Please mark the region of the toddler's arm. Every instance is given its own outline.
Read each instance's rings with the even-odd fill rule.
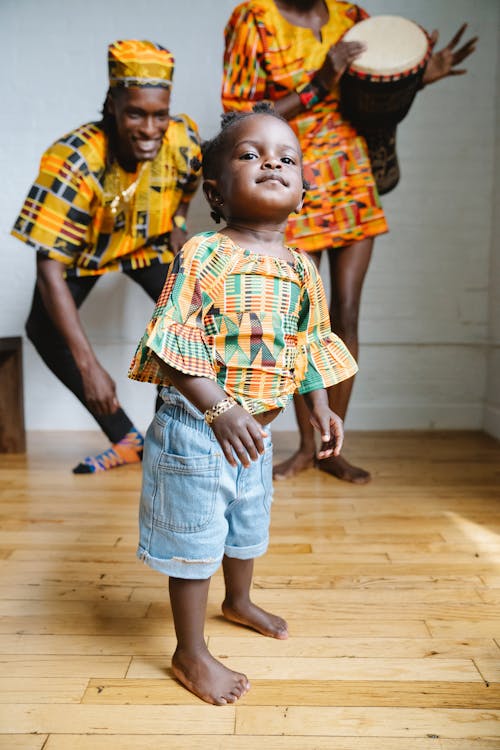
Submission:
[[[215,418],[211,426],[227,460],[232,466],[236,466],[235,453],[244,467],[249,467],[251,461],[257,460],[259,454],[264,453],[264,446],[262,438],[268,435],[257,420],[242,407],[237,404]],[[221,401],[228,398],[228,394],[214,381],[208,378],[188,375],[169,366],[158,357],[154,355],[166,376],[176,389],[189,399],[197,409],[203,413]]]
[[[343,421],[337,414],[330,409],[328,401],[327,390],[323,388],[303,394],[310,412],[310,420],[312,425],[321,434],[321,444],[319,452],[316,454],[318,459],[326,458],[332,455],[338,456],[341,451],[344,436]]]

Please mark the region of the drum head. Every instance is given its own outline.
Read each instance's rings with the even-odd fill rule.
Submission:
[[[398,16],[374,16],[356,24],[347,31],[342,40],[347,41],[357,41],[365,43],[367,49],[351,65],[348,71],[359,73],[360,75],[391,76],[402,74],[419,66],[426,58],[430,49],[428,38],[426,34],[416,23]]]

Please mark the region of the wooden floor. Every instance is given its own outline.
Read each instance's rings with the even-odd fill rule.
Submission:
[[[236,706],[207,706],[176,683],[168,669],[174,639],[165,578],[135,560],[136,521],[140,468],[128,467],[99,476],[73,476],[68,469],[90,449],[102,445],[96,433],[35,433],[29,436],[27,456],[0,456],[0,663],[0,748],[7,750],[240,750],[478,750],[500,749],[500,444],[481,433],[412,433],[361,433],[348,435],[348,454],[374,472],[374,482],[364,487],[349,486],[311,469],[296,480],[276,484],[270,553],[256,563],[254,600],[288,619],[291,635],[288,641],[270,640],[221,619],[222,578],[217,574],[212,583],[206,632],[212,652],[231,667],[248,673],[253,688]],[[277,456],[284,455],[294,436],[276,434]]]

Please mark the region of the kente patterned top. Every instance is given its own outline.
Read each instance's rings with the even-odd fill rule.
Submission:
[[[200,158],[200,140],[196,124],[186,115],[171,116],[160,150],[154,160],[140,163],[135,173],[126,172],[116,161],[107,165],[107,137],[98,123],[86,124],[67,134],[48,149],[42,157],[39,174],[30,190],[12,231],[14,236],[32,246],[40,253],[64,264],[67,277],[75,276],[98,275],[111,271],[135,269],[158,263],[169,263],[173,257],[169,244],[169,234],[172,228],[172,217],[180,204],[190,201],[198,185],[199,173],[190,165],[193,157]]]
[[[148,41],[130,40],[118,40],[108,46],[108,60],[109,82],[110,87],[147,87],[156,86],[171,87],[174,69],[174,57],[168,50],[157,44]]]
[[[130,368],[129,377],[136,380],[165,385],[169,383],[153,353],[170,366],[186,374],[208,378],[215,381],[252,414],[286,406],[295,390],[303,393],[333,385],[355,374],[357,365],[342,341],[331,332],[328,310],[321,280],[314,264],[304,255],[290,248],[290,262],[272,256],[256,254],[239,246],[223,233],[210,231],[196,235],[187,242],[174,260],[152,317],[140,342]]]
[[[387,231],[387,226],[373,177],[365,141],[340,113],[339,90],[337,85],[326,97],[291,119],[289,123],[297,135],[303,152],[304,174],[309,186],[302,211],[289,217],[286,236],[287,243],[304,251],[316,251],[343,246]],[[318,40],[311,29],[293,25],[282,15],[273,0],[250,0],[237,6],[233,12],[225,30],[224,76],[222,86],[222,102],[225,110],[250,110],[257,101],[276,101],[292,92],[303,90],[323,63],[329,48],[338,42],[344,33],[356,23],[369,16],[354,3],[325,0],[329,16]]]

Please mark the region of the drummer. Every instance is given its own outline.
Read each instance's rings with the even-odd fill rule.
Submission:
[[[222,99],[225,110],[250,110],[256,101],[271,100],[297,133],[303,152],[305,177],[310,186],[301,213],[290,218],[287,229],[287,243],[309,253],[318,267],[323,253],[328,255],[331,296],[330,312],[332,328],[347,345],[354,357],[358,358],[358,321],[362,288],[372,253],[374,238],[388,230],[368,158],[365,141],[340,114],[338,82],[345,70],[364,50],[362,43],[341,41],[343,34],[355,24],[367,18],[368,14],[352,3],[335,0],[247,0],[235,8],[226,27]],[[300,447],[290,458],[274,468],[275,479],[288,478],[313,465],[337,478],[356,483],[367,483],[371,478],[367,470],[351,464],[343,455],[316,460],[313,430],[302,397],[294,399],[300,435]],[[431,55],[424,74],[423,85],[467,72],[457,66],[474,51],[477,38],[473,38],[457,49],[465,29],[464,24],[447,46]],[[353,385],[353,377],[329,390],[330,408],[345,419]],[[438,42],[438,31],[431,34],[432,48]]]

